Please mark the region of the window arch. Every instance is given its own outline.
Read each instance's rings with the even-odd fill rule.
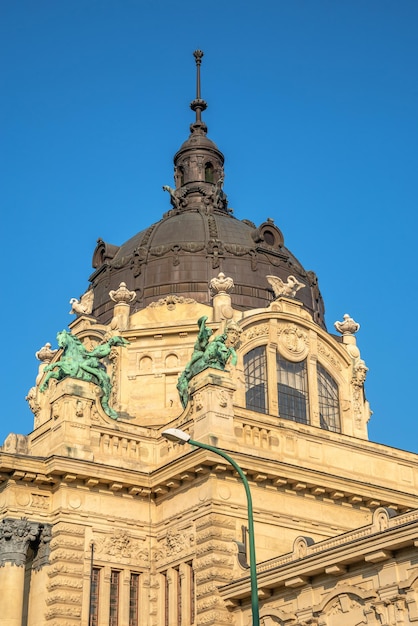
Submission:
[[[276,360],[277,366],[277,377],[279,417],[291,420],[299,423],[308,424],[309,420],[308,405],[308,389],[306,360],[297,363],[286,360],[281,355],[277,354]]]
[[[320,427],[324,429],[336,432],[340,432],[341,429],[340,422],[339,399],[338,386],[336,382],[326,369],[319,363],[317,363],[317,380],[320,422]]]
[[[208,162],[205,166],[205,182],[213,183],[214,181],[214,168],[212,164],[213,163]]]
[[[244,357],[244,369],[246,396],[246,408],[259,412],[267,413],[267,367],[266,350],[265,346],[260,346],[249,351]]]

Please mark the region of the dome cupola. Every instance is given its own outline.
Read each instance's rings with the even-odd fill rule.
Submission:
[[[196,97],[189,105],[196,115],[196,119],[190,126],[190,135],[174,156],[174,169],[175,189],[166,186],[162,187],[170,193],[172,206],[180,211],[204,208],[208,210],[216,210],[227,211],[227,199],[222,190],[224,178],[224,156],[213,141],[207,137],[207,126],[202,120],[202,112],[207,108],[207,104],[201,97],[200,67],[203,54],[202,50],[197,50],[193,53],[196,61]]]
[[[258,226],[246,219],[240,220],[233,216],[223,189],[224,175],[224,156],[213,141],[207,137],[207,128],[202,119],[202,113],[208,106],[201,96],[200,71],[203,52],[197,49],[194,53],[196,64],[196,97],[190,105],[196,117],[190,127],[190,135],[174,156],[175,188],[166,185],[162,188],[170,194],[171,207],[160,220],[135,235],[121,246],[110,245],[99,238],[93,257],[94,272],[90,279],[94,297],[92,314],[102,323],[108,323],[112,316],[114,303],[109,296],[109,291],[118,289],[121,282],[136,293],[135,309],[139,310],[159,300],[170,297],[188,299],[205,304],[212,304],[211,281],[221,273],[233,279],[234,287],[230,294],[232,306],[241,311],[266,307],[281,294],[292,297],[304,306],[318,324],[325,327],[323,304],[315,273],[305,270],[293,254],[285,247],[283,235],[272,219],[268,218]]]

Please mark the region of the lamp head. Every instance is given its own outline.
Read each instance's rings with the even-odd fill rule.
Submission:
[[[179,429],[171,428],[166,430],[161,433],[163,437],[170,441],[178,443],[182,445],[186,443],[191,439],[190,435]]]

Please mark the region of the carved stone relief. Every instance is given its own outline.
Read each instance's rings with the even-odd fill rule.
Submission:
[[[165,298],[162,298],[155,302],[150,303],[148,306],[152,308],[160,306],[166,306],[170,310],[174,310],[177,304],[191,304],[196,303],[194,299],[184,297],[182,296],[170,295]]]
[[[331,349],[325,343],[318,339],[318,353],[323,357],[335,368],[341,372],[342,368],[340,361]]]
[[[242,332],[241,337],[241,343],[245,343],[255,338],[259,337],[268,336],[269,332],[269,324],[264,324],[262,325],[254,326]]]
[[[147,563],[149,559],[148,551],[144,546],[141,540],[131,537],[126,531],[120,530],[115,530],[112,534],[94,539],[95,549],[95,553],[99,558],[110,557],[115,557],[115,561],[136,565]]]
[[[173,530],[168,530],[166,535],[161,539],[158,542],[154,557],[155,561],[164,561],[172,559],[181,554],[183,557],[191,554],[195,544],[195,534],[193,529],[184,529],[186,530],[177,532]]]
[[[278,329],[278,350],[282,356],[291,361],[295,361],[297,362],[303,360],[307,356],[309,349],[309,340],[308,333],[303,330],[294,324],[287,324],[285,325],[280,325]]]

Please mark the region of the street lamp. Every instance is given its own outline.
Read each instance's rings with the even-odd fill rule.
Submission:
[[[242,480],[245,489],[247,500],[248,530],[249,542],[250,564],[251,597],[252,617],[252,626],[259,626],[259,605],[257,583],[256,561],[255,550],[254,527],[252,500],[250,489],[247,479],[243,471],[237,463],[224,451],[210,445],[191,439],[190,435],[179,429],[171,428],[162,432],[162,435],[169,440],[184,445],[186,442],[193,446],[206,449],[222,457],[232,465]]]

